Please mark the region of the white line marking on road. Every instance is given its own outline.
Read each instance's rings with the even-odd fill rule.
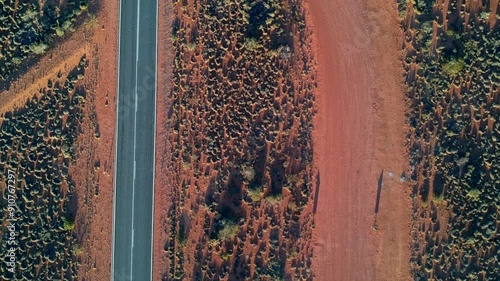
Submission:
[[[134,125],[134,149],[133,153],[134,165],[133,173],[132,194],[132,234],[130,263],[131,263],[130,272],[130,277],[133,278],[133,260],[134,238],[134,224],[135,202],[135,190],[136,168],[136,158],[137,136],[137,121],[138,99],[138,72],[139,50],[139,41],[140,19],[140,0],[139,0],[137,4],[137,17],[136,48],[136,58],[135,81],[135,102]]]
[[[134,209],[135,203],[135,190],[136,168],[136,147],[137,133],[136,135],[137,129],[137,94],[136,97],[136,107],[134,117],[134,146],[133,157],[134,161],[133,170],[132,193],[132,218],[131,222],[132,228],[132,234],[131,241],[132,249],[130,259],[131,266],[130,271],[130,275],[132,278],[133,266],[133,258],[134,236],[134,219],[135,207]],[[136,82],[137,84],[137,80],[136,78]]]
[[[137,10],[137,23],[136,40],[137,38],[136,45],[136,62],[138,62],[139,54],[139,37],[140,13],[140,0],[138,1]],[[137,79],[137,76],[136,77]]]
[[[133,280],[133,258],[132,260],[134,245],[134,228],[132,227],[131,235],[132,239],[131,248],[131,253],[130,268],[131,268],[130,273],[130,277],[131,279],[129,280]]]
[[[136,87],[135,102],[135,113],[136,113],[138,108],[137,104],[138,102],[138,98],[137,85]],[[136,84],[137,82],[137,69],[136,71]]]

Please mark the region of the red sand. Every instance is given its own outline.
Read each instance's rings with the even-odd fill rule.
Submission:
[[[408,163],[404,143],[404,97],[402,85],[402,69],[400,61],[400,35],[395,4],[385,0],[372,0],[367,3],[357,0],[346,1],[336,0],[315,0],[308,3],[308,18],[314,28],[315,33],[316,57],[318,61],[318,114],[315,121],[315,155],[320,175],[320,188],[315,222],[313,271],[317,280],[409,280],[409,226],[410,204],[405,193],[408,188],[398,180]],[[378,217],[375,216],[378,176],[385,170]],[[376,219],[379,231],[373,230]],[[393,172],[393,178],[389,177],[388,172]]]
[[[86,249],[87,255],[79,269],[79,280],[109,280],[111,271],[113,206],[113,197],[115,133],[116,115],[118,34],[119,1],[103,1],[98,16],[98,22],[93,29],[90,47],[91,53],[90,61],[93,66],[97,63],[97,71],[91,71],[88,78],[93,80],[87,83],[88,91],[94,95],[94,104],[100,135],[99,139],[93,138],[94,148],[94,161],[99,161],[100,167],[92,173],[95,178],[94,187],[96,184],[99,190],[98,195],[93,194],[91,208],[92,213],[87,215],[91,218],[90,228],[86,230],[87,234]]]
[[[167,202],[171,202],[170,187],[167,174],[168,168],[166,165],[168,157],[167,129],[165,125],[167,122],[167,97],[171,82],[170,78],[172,61],[172,44],[170,36],[172,17],[171,13],[172,7],[171,2],[160,1],[159,6],[159,11],[158,18],[159,22],[158,41],[158,81],[157,97],[156,156],[155,193],[155,198],[154,202],[155,206],[154,218],[153,249],[153,276],[152,280],[162,280],[163,275],[168,267],[168,259],[163,248],[168,238],[167,236],[169,225],[167,220],[168,210],[170,206]]]
[[[104,1],[101,5],[96,24],[81,28],[87,29],[79,35],[80,40],[85,40],[85,52],[90,64],[86,72],[84,81],[87,94],[86,114],[95,114],[95,120],[85,117],[83,125],[83,134],[79,137],[78,142],[80,152],[75,166],[70,167],[70,172],[76,183],[76,193],[78,197],[77,226],[77,232],[83,251],[79,258],[78,280],[110,280],[111,262],[113,206],[113,189],[116,110],[117,74],[118,21],[119,1]],[[94,121],[98,123],[100,135],[98,139],[94,137]]]

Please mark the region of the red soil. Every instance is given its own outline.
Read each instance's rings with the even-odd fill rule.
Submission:
[[[409,280],[409,260],[410,202],[407,195],[408,189],[405,184],[400,182],[400,176],[407,166],[405,143],[404,93],[402,86],[403,70],[400,63],[402,39],[395,4],[385,0],[375,0],[367,1],[315,0],[308,3],[308,19],[313,24],[318,66],[318,87],[317,96],[318,112],[315,122],[315,158],[320,174],[320,184],[315,221],[313,270],[316,280]],[[381,193],[379,212],[375,214],[378,180],[382,170],[384,183]]]
[[[164,243],[168,239],[167,235],[169,226],[167,219],[169,206],[164,202],[171,202],[170,189],[171,185],[167,182],[168,178],[166,171],[170,170],[165,163],[168,158],[167,139],[167,127],[163,124],[167,124],[167,97],[171,81],[170,76],[171,72],[170,65],[172,65],[171,50],[172,43],[170,38],[172,17],[171,19],[171,12],[172,6],[169,1],[159,1],[158,23],[162,23],[158,27],[158,78],[157,101],[156,154],[155,195],[154,229],[153,238],[153,276],[152,280],[161,280],[167,266],[168,260],[164,250]]]
[[[202,271],[205,279],[217,279],[217,270],[231,272],[220,280],[242,280],[244,275],[253,280],[265,280],[262,273],[254,274],[257,266],[264,270],[269,261],[273,261],[270,236],[278,232],[280,237],[286,237],[279,248],[289,253],[285,268],[289,276],[309,276],[310,257],[312,252],[311,240],[312,230],[312,196],[301,199],[301,204],[307,205],[304,210],[300,209],[288,188],[283,188],[282,198],[273,203],[263,200],[258,204],[245,200],[236,211],[249,217],[231,243],[211,238],[204,230],[214,230],[215,212],[219,212],[217,205],[206,204],[205,197],[215,192],[214,185],[210,186],[210,181],[218,179],[220,170],[230,171],[232,177],[239,177],[233,159],[237,161],[254,152],[248,148],[247,135],[256,138],[252,133],[243,132],[241,137],[229,137],[230,130],[241,130],[238,123],[230,124],[224,116],[226,110],[238,112],[235,108],[245,109],[243,105],[237,105],[237,100],[225,98],[224,109],[213,113],[206,110],[201,105],[208,102],[214,108],[219,107],[204,95],[195,95],[189,102],[193,106],[172,108],[173,121],[167,122],[167,98],[171,101],[177,98],[168,97],[168,86],[174,81],[192,89],[199,89],[200,93],[212,91],[224,98],[222,90],[213,88],[214,84],[206,82],[203,74],[211,68],[200,53],[201,48],[182,49],[178,62],[188,78],[179,80],[178,71],[172,75],[176,80],[169,79],[171,58],[161,56],[174,53],[168,49],[171,45],[169,28],[160,25],[159,68],[156,162],[154,257],[153,280],[159,280],[162,274],[171,271],[171,276],[166,276],[164,280],[187,280],[196,279],[194,275]],[[312,178],[311,168],[303,169],[300,159],[300,149],[297,138],[299,127],[312,125],[307,113],[312,112],[314,71],[307,71],[311,61],[309,38],[305,31],[294,38],[295,53],[297,64],[275,58],[288,72],[290,79],[279,72],[279,86],[276,92],[276,100],[281,100],[288,110],[280,121],[293,119],[293,128],[285,128],[285,123],[279,123],[279,131],[275,141],[266,141],[267,148],[258,162],[259,167],[271,162],[287,167],[286,174],[295,169],[302,172],[289,189],[299,186],[310,187],[304,180]],[[215,128],[225,126],[224,134],[228,138],[220,145],[222,152],[220,158],[214,158],[203,149],[193,147],[194,152],[190,159],[167,155],[176,152],[170,145],[180,144],[181,150],[191,146],[192,139],[213,137],[205,134],[207,127]],[[184,6],[179,1],[169,10],[176,14],[180,25],[198,31],[198,38],[214,41],[206,35],[211,31],[204,26],[198,27],[199,5],[189,0]],[[235,58],[231,61],[226,58],[213,76],[222,80],[226,79],[221,88],[233,83],[224,72],[235,72],[236,60],[242,60],[243,48],[233,46]],[[266,113],[280,110],[263,103],[267,108],[245,108],[253,114],[241,127],[261,121]],[[274,160],[270,160],[271,151],[286,151],[298,152],[296,157],[288,156],[286,166]],[[257,55],[249,54],[248,66],[266,67],[268,62]],[[234,196],[228,193],[217,199],[215,203],[232,208]],[[165,8],[170,4],[160,6],[160,23],[172,22]],[[184,230],[188,229],[186,237],[179,239],[181,220]],[[266,184],[272,181],[269,171],[263,170]],[[174,216],[179,219],[177,229],[170,230]],[[291,89],[295,89],[294,99],[285,97]],[[167,213],[171,204],[175,204],[174,214]],[[179,125],[179,129],[165,128],[169,124]],[[224,189],[233,183],[224,178]],[[248,188],[249,183],[242,183],[242,192]],[[191,90],[175,89],[184,94]],[[165,243],[172,244],[165,253]],[[177,120],[194,120],[191,124]],[[212,224],[205,227],[205,218]],[[202,253],[202,263],[196,259]],[[299,44],[301,38],[308,44]],[[255,84],[264,83],[257,78]],[[207,264],[216,271],[206,269]],[[175,48],[180,47],[177,40]],[[260,113],[254,115],[254,109]],[[284,216],[286,208],[289,214]],[[263,193],[257,196],[268,196]],[[223,34],[216,32],[216,36]],[[184,136],[183,131],[189,135]]]
[[[89,62],[89,66],[86,70],[83,86],[86,92],[85,115],[82,127],[82,133],[77,140],[78,152],[76,163],[70,167],[70,174],[75,183],[75,193],[77,197],[76,210],[76,233],[82,250],[79,258],[78,278],[82,280],[109,280],[111,269],[111,254],[113,203],[114,149],[116,114],[117,67],[118,1],[100,2],[100,9],[93,23],[86,22],[80,27],[63,43],[47,55],[50,61],[54,59],[69,67],[73,64],[65,54],[76,54],[76,46],[81,47],[80,58],[82,51]],[[44,64],[39,64],[33,68],[38,69],[41,75],[36,74],[27,77],[35,81],[35,77],[45,79],[46,73],[57,73],[58,68],[48,67]],[[99,134],[96,136],[96,126]],[[44,57],[41,62],[48,58]]]
[[[111,254],[113,202],[114,152],[116,113],[117,73],[117,48],[119,1],[99,1],[100,10],[97,16],[97,22],[91,26],[87,26],[87,31],[82,38],[86,43],[86,54],[91,64],[85,73],[85,86],[87,94],[86,111],[87,116],[83,125],[84,133],[78,140],[79,154],[77,162],[71,171],[77,183],[78,205],[77,220],[78,236],[81,241],[83,253],[80,257],[81,261],[78,272],[79,280],[109,280],[111,269]],[[98,125],[99,137],[95,137],[95,125]]]
[[[23,108],[27,100],[33,97],[34,93],[37,93],[39,89],[46,87],[48,80],[56,78],[58,73],[60,73],[62,77],[66,77],[73,68],[78,65],[81,58],[85,52],[85,48],[76,45],[68,52],[61,51],[65,59],[58,57],[53,58],[49,56],[44,57],[40,60],[39,64],[32,68],[11,84],[10,89],[0,92],[0,113],[11,111],[15,108]],[[45,67],[39,67],[39,65],[43,65]]]

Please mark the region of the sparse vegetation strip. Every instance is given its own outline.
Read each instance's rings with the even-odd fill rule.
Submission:
[[[170,147],[168,167],[173,167],[170,178],[173,188],[173,204],[167,216],[170,223],[165,249],[169,264],[163,280],[244,280],[284,280],[295,279],[312,280],[311,262],[312,250],[310,243],[313,222],[311,208],[315,173],[313,168],[312,123],[314,108],[315,70],[310,50],[310,32],[306,27],[302,1],[293,0],[229,1],[174,1],[174,18],[172,36],[174,55],[172,90],[168,98],[169,111],[167,128]]]
[[[0,264],[1,280],[77,280],[77,257],[79,247],[75,231],[75,207],[70,205],[75,187],[67,168],[73,163],[78,152],[76,141],[80,132],[86,93],[77,83],[83,77],[87,62],[84,56],[78,65],[66,78],[62,77],[47,81],[47,87],[42,89],[29,100],[24,107],[3,114],[0,118],[0,171],[16,171],[17,183],[15,191],[17,207],[15,211],[17,236],[16,241],[17,253],[16,268],[14,272],[9,271],[5,263]],[[6,253],[11,246],[8,239],[9,232],[3,228],[0,243],[0,252]],[[10,190],[2,186],[1,206],[6,206]],[[4,221],[9,215],[6,208],[1,208],[0,216]]]
[[[404,64],[411,110],[408,115],[408,121],[411,126],[409,136],[414,202],[413,214],[414,222],[412,234],[412,273],[415,280],[500,280],[498,261],[500,254],[499,240],[500,208],[500,166],[499,160],[500,119],[500,58],[497,54],[500,50],[499,15],[496,9],[492,10],[488,1],[449,1],[420,0],[416,1],[399,1],[405,37],[404,52]]]
[[[55,38],[64,36],[68,32],[72,32],[79,15],[86,11],[88,6],[88,0],[48,1],[28,1],[0,0],[0,7],[0,82],[8,81],[11,76],[22,68],[31,59],[46,52],[52,42]]]

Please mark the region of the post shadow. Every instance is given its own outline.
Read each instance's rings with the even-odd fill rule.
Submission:
[[[320,173],[319,170],[316,176],[316,186],[314,198],[313,213],[314,214],[316,214],[318,201],[320,185]]]
[[[377,217],[379,210],[380,199],[381,195],[381,191],[383,184],[383,175],[384,171],[383,169],[379,177],[378,182],[377,192],[375,210],[375,214],[374,223],[372,228],[375,230],[379,229],[378,228],[377,221]]]
[[[384,173],[383,169],[379,177],[378,182],[377,196],[376,199],[375,214],[378,214],[379,210],[380,199],[382,186],[383,186],[383,171]]]

